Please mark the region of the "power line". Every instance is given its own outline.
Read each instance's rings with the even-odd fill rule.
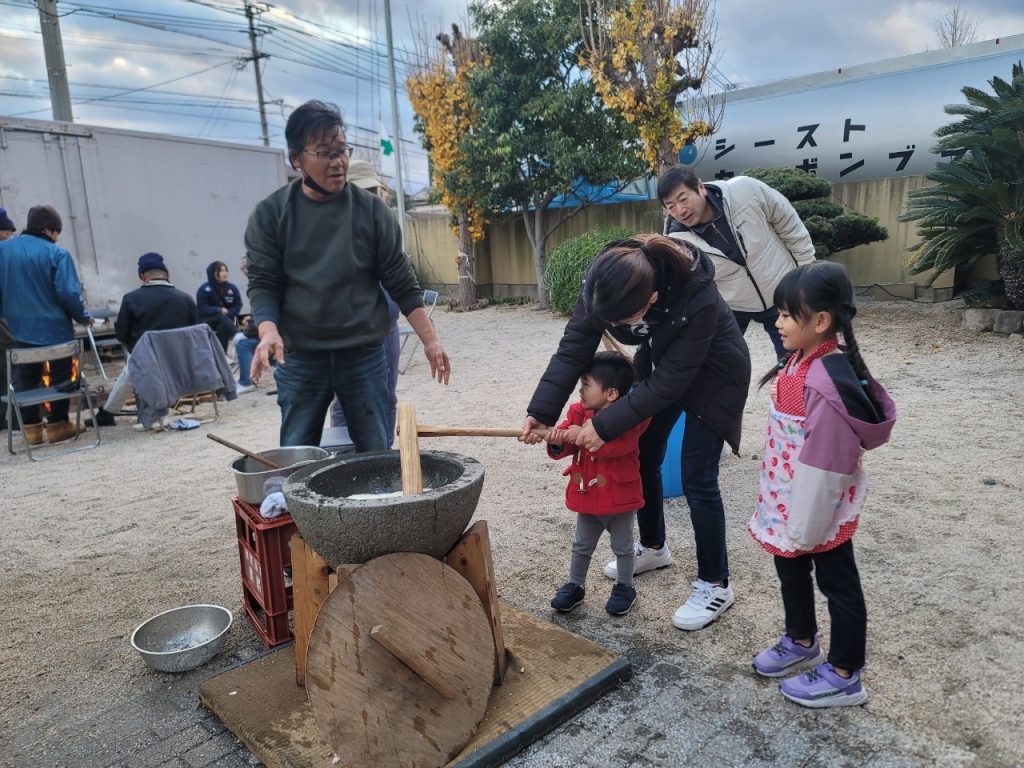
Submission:
[[[88,99],[76,99],[73,103],[82,104],[89,104],[148,90],[196,76],[231,63],[234,60],[229,60],[205,68],[196,72],[191,73],[150,85],[137,88],[124,90],[114,94]],[[17,116],[29,114],[46,110],[34,110],[18,113],[11,116]]]

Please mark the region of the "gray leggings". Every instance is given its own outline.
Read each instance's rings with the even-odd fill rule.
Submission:
[[[618,575],[617,582],[632,587],[635,561],[633,538],[633,527],[635,516],[635,510],[611,515],[577,514],[577,522],[573,540],[569,579],[571,583],[584,586],[592,555],[603,531],[607,530],[610,535],[612,550],[616,556],[616,564]]]

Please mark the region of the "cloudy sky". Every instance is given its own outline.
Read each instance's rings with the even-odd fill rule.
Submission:
[[[248,143],[261,141],[253,70],[242,0],[59,0],[58,9],[76,122]],[[791,0],[787,3],[767,3],[762,0],[718,0],[716,11],[719,58],[716,77],[723,82],[748,85],[911,54],[939,47],[932,24],[951,4],[945,0],[860,0],[854,3],[831,0]],[[342,107],[350,128],[349,137],[366,159],[374,159],[382,123],[390,133],[391,120],[383,0],[275,0],[272,9],[259,17],[262,53],[266,53],[264,80],[271,145],[284,147],[283,128],[290,109],[311,97],[334,101]],[[47,119],[51,117],[38,13],[33,0],[0,0],[0,115]],[[431,34],[466,18],[466,0],[391,0],[399,82],[404,83],[407,67],[425,30]],[[1024,4],[1018,0],[963,0],[962,8],[978,22],[978,40],[1024,33]],[[401,85],[399,92],[406,186],[411,192],[427,184],[426,156],[413,133],[411,111]],[[393,162],[383,160],[385,174],[393,175]]]

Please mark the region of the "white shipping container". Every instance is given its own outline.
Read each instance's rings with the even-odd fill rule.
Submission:
[[[934,130],[958,119],[943,112],[946,105],[967,103],[960,89],[967,85],[992,93],[988,83],[995,76],[1011,82],[1013,64],[1024,61],[1024,33],[949,49],[942,49],[726,92],[722,126],[710,137],[684,148],[679,159],[706,180],[727,178],[753,168],[796,166],[834,182],[927,174],[942,158],[931,151],[937,141]]]
[[[238,266],[244,251],[243,236],[248,217],[256,203],[286,182],[285,158],[282,150],[76,124],[0,117],[0,202],[20,230],[24,228],[29,208],[38,204],[52,204],[63,216],[64,226],[60,242],[75,258],[88,307],[117,309],[124,294],[138,287],[137,259],[151,250],[163,254],[175,286],[192,295],[206,279],[205,267],[216,259],[228,263],[232,281],[245,293],[247,283]]]

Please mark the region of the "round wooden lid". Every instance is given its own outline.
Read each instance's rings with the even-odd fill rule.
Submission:
[[[420,553],[396,553],[372,559],[341,579],[320,610],[309,639],[306,666],[306,688],[317,725],[344,765],[442,766],[466,744],[486,711],[493,679],[494,649],[490,626],[479,599],[466,579],[441,561]]]

